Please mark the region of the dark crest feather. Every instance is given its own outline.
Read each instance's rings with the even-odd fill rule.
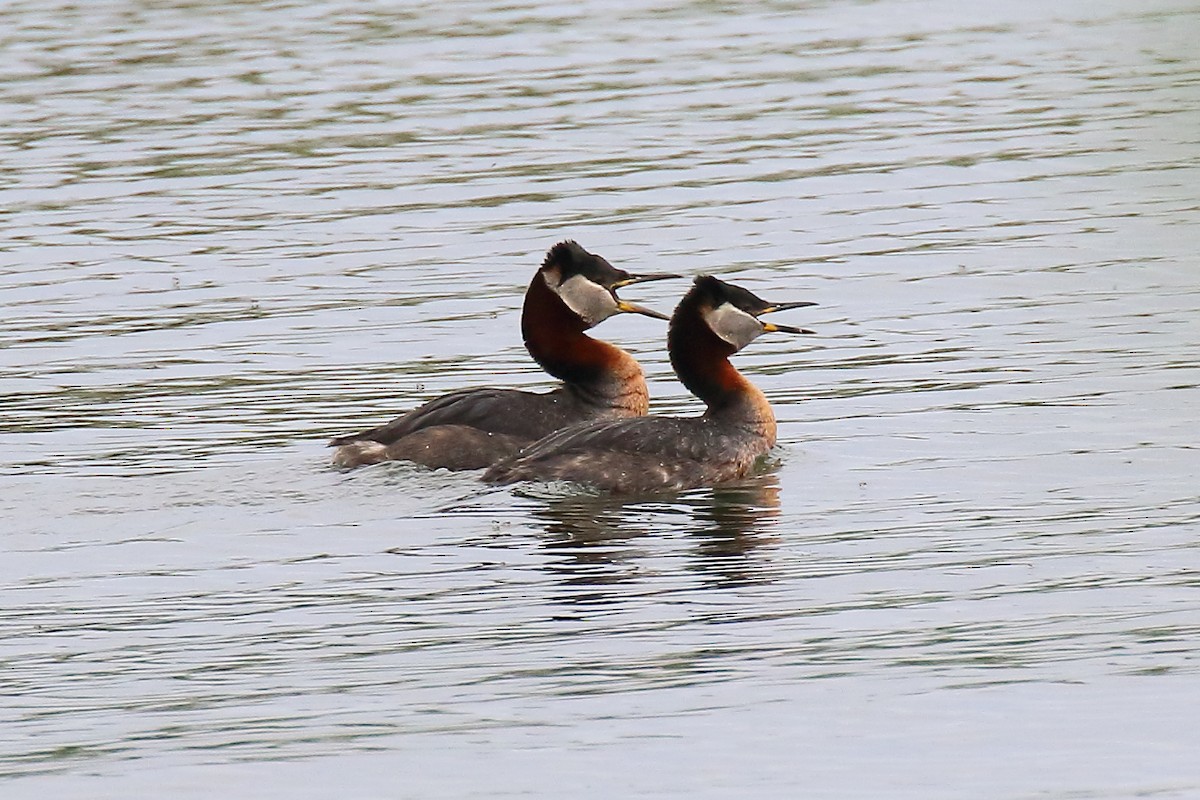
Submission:
[[[564,240],[554,245],[547,253],[541,268],[545,270],[556,266],[565,280],[575,275],[581,275],[591,281],[607,288],[630,277],[629,273],[614,267],[603,258],[586,250],[574,240]]]
[[[727,283],[709,275],[701,275],[696,278],[692,289],[683,299],[687,300],[689,296],[695,295],[694,301],[708,305],[715,308],[726,302],[756,317],[771,305],[742,287]]]

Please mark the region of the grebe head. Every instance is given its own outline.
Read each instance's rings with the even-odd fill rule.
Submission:
[[[680,302],[680,311],[689,306],[695,308],[713,333],[733,348],[733,352],[740,350],[763,333],[776,331],[799,334],[813,334],[811,330],[761,321],[758,317],[769,312],[817,305],[813,302],[803,301],[784,303],[769,303],[743,288],[727,283],[709,275],[701,275],[695,279],[694,285],[689,292],[691,303]]]
[[[618,313],[635,313],[665,320],[669,318],[658,312],[620,299],[616,293],[618,288],[641,282],[680,277],[674,274],[635,275],[614,267],[603,258],[587,251],[575,242],[568,240],[557,244],[549,250],[539,273],[549,289],[557,295],[567,307],[590,327]]]

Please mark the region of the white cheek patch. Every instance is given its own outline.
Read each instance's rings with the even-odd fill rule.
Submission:
[[[716,308],[708,310],[703,317],[711,329],[722,339],[739,350],[763,333],[763,324],[753,316],[728,303],[723,303]]]
[[[580,275],[574,275],[556,287],[552,287],[568,307],[590,326],[598,323],[618,312],[617,303],[610,291]]]

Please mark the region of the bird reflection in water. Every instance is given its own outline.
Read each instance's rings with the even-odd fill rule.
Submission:
[[[769,582],[772,570],[766,545],[775,543],[778,539],[774,532],[780,513],[779,485],[777,476],[772,473],[748,477],[737,483],[715,489],[705,502],[695,502],[693,514],[695,523],[691,532],[697,543],[691,569],[704,574],[712,585],[725,587]]]
[[[605,592],[602,587],[637,581],[661,570],[650,560],[679,557],[677,551],[664,552],[656,545],[638,543],[647,537],[687,538],[692,543],[687,552],[685,569],[703,576],[707,585],[722,587],[768,582],[772,573],[767,545],[777,540],[774,531],[780,513],[779,484],[775,473],[756,474],[713,488],[693,491],[668,499],[635,499],[605,495],[575,495],[546,498],[531,513],[545,523],[545,549],[563,556],[546,567],[558,573],[565,585],[594,589],[571,598],[576,602],[601,603],[624,599],[623,594]]]

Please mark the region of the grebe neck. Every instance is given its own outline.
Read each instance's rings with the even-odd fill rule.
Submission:
[[[737,350],[733,345],[717,336],[699,316],[688,315],[674,318],[668,334],[668,349],[673,369],[685,387],[708,406],[705,417],[746,430],[767,440],[769,446],[773,446],[776,439],[776,420],[765,394],[735,368],[728,358]]]
[[[649,410],[649,397],[641,367],[632,356],[614,345],[588,336],[585,332],[587,325],[550,288],[540,273],[535,275],[526,293],[521,318],[521,328],[525,346],[532,357],[546,372],[564,382],[567,391],[587,405],[617,410],[633,415],[643,415]]]

